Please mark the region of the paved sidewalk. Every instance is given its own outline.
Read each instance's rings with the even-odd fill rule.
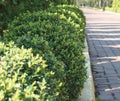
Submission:
[[[88,43],[89,45],[90,51],[90,55],[92,66],[93,75],[94,79],[95,87],[96,93],[95,91],[96,97],[100,99],[100,101],[120,101],[120,14],[111,13],[107,12],[103,12],[98,10],[91,10],[86,8],[82,8],[85,14],[87,22],[86,30]]]

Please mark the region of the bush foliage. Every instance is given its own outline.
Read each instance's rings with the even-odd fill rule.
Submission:
[[[58,98],[60,91],[62,87],[62,80],[61,82],[62,75],[61,77],[62,69],[63,69],[61,65],[57,63],[54,63],[54,66],[49,67],[46,63],[48,62],[44,60],[43,60],[42,56],[38,55],[33,55],[32,50],[30,49],[26,49],[22,46],[21,48],[16,47],[13,42],[9,42],[9,43],[5,45],[5,44],[0,42],[0,84],[0,101],[48,101],[55,101],[59,100]],[[55,64],[57,64],[56,66],[55,68]],[[57,73],[57,77],[56,75]]]
[[[70,6],[64,5],[63,6],[59,6],[53,7],[43,11],[34,12],[32,13],[28,12],[20,15],[20,16],[15,18],[9,25],[7,30],[4,33],[1,39],[4,43],[8,43],[12,40],[18,46],[16,47],[21,47],[23,44],[25,48],[32,48],[33,50],[33,54],[39,54],[45,59],[47,64],[49,68],[48,67],[49,72],[51,70],[55,73],[53,79],[54,82],[50,83],[51,85],[55,85],[53,91],[49,90],[51,91],[51,96],[53,95],[54,98],[55,94],[55,90],[58,90],[58,97],[50,101],[71,101],[79,96],[77,95],[80,94],[86,79],[86,72],[84,54],[83,56],[84,41],[85,33],[84,35],[85,23],[85,18],[82,11],[78,8],[74,6]],[[60,84],[59,83],[63,85],[57,88],[56,84]],[[51,82],[51,78],[47,80]],[[49,98],[47,95],[45,99]],[[41,99],[41,100],[45,101],[47,100]],[[55,80],[58,79],[58,81]]]
[[[21,13],[28,11],[32,12],[34,11],[43,10],[49,8],[51,6],[61,4],[73,4],[73,0],[0,0],[0,31],[1,31],[6,28],[7,23],[11,21],[12,19],[13,21],[14,16],[16,16]]]

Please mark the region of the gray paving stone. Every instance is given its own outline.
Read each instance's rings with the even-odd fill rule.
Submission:
[[[117,77],[119,75],[115,73],[116,74],[107,74],[106,76],[107,78],[112,77]]]
[[[116,100],[120,101],[120,93],[114,93],[114,95],[116,99]]]
[[[83,10],[85,14],[87,21],[87,25],[86,30],[88,42],[89,43],[90,55],[92,66],[94,80],[95,86],[95,90],[98,98],[100,98],[100,101],[120,101],[120,90],[117,88],[119,88],[120,80],[120,41],[120,15],[119,13],[116,17],[114,14],[110,13],[103,12],[84,8]]]
[[[119,88],[120,86],[120,84],[111,84],[111,86],[110,84],[111,88]]]
[[[106,69],[110,70],[112,68],[113,70],[113,64],[112,66],[111,62],[103,60],[106,62],[103,64],[104,69]]]
[[[111,74],[115,74],[117,72],[114,70],[105,70],[106,75]]]
[[[118,70],[119,69],[120,71],[120,62],[112,62],[112,64],[114,67],[115,68]]]
[[[95,79],[96,85],[105,85],[110,83],[105,79],[99,80],[101,79],[97,79],[96,81]]]
[[[93,76],[97,78],[100,78],[105,77],[107,76],[103,73],[95,73]]]
[[[108,93],[103,93],[103,92],[97,97],[99,97],[101,101],[114,101],[114,99],[111,93],[110,94]]]
[[[108,80],[110,84],[120,84],[120,80],[116,79],[110,79]]]
[[[96,85],[96,92],[99,92],[107,90],[105,89],[110,89],[110,86],[108,85]]]

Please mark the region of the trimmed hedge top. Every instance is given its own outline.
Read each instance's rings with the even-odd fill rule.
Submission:
[[[72,4],[75,2],[72,0],[0,0],[0,34],[1,34],[3,30],[7,28],[7,26],[8,22],[12,21],[14,18],[14,17],[19,15],[19,14],[24,12],[24,13],[28,11],[32,12],[35,11],[44,10],[52,6],[60,4]]]
[[[41,54],[41,56],[48,62],[46,62],[49,67],[50,71],[51,69],[55,72],[54,78],[61,82],[62,82],[63,86],[61,86],[61,90],[59,92],[58,100],[56,101],[71,101],[76,98],[77,98],[83,87],[83,85],[86,79],[86,72],[84,54],[83,56],[84,41],[85,33],[84,35],[85,23],[85,18],[82,11],[78,8],[74,6],[70,6],[64,5],[63,6],[59,6],[53,7],[45,11],[36,12],[32,13],[28,12],[23,14],[18,17],[15,18],[13,22],[9,24],[8,30],[4,31],[4,36],[0,39],[2,39],[4,43],[8,43],[11,39],[20,48],[23,44],[25,48],[32,48],[34,54]],[[57,65],[56,64],[55,66],[56,62],[51,63],[51,59],[53,61],[58,61],[58,63],[61,66]],[[57,80],[53,83],[57,84]],[[57,100],[53,100],[51,101],[55,101]]]

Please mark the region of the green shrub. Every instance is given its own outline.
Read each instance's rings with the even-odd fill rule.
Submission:
[[[84,14],[77,6],[71,5],[59,5],[57,6],[59,10],[59,8],[61,8],[75,13],[78,17],[79,18],[81,18],[85,20],[85,18]],[[84,21],[84,23],[85,23],[85,22]]]
[[[17,46],[19,46],[23,45],[27,48],[32,47],[34,52],[37,53],[43,53],[43,51],[45,46],[46,52],[48,54],[47,50],[49,50],[53,53],[57,60],[62,61],[64,64],[64,73],[66,74],[61,76],[61,77],[64,83],[64,85],[63,89],[60,94],[62,100],[59,101],[71,101],[75,98],[77,98],[83,87],[83,85],[86,79],[86,74],[85,61],[83,53],[84,44],[84,40],[85,34],[84,36],[85,23],[85,19],[81,10],[80,11],[77,7],[69,6],[59,6],[58,9],[55,7],[45,11],[36,12],[32,13],[29,12],[19,16],[20,17],[16,17],[13,22],[9,24],[8,30],[4,31],[4,36],[0,39],[7,43],[11,40],[13,40]],[[46,40],[46,41],[49,47],[47,47],[46,44],[42,44],[43,49],[41,48],[40,47],[41,52],[39,52],[39,43],[41,39]],[[42,56],[47,60],[44,55]],[[48,61],[51,57],[51,55],[48,59]],[[81,14],[76,14],[79,12]],[[67,9],[70,8],[72,8],[71,9]],[[68,8],[63,8],[66,7]]]
[[[54,88],[51,88],[55,90],[48,89],[52,91],[49,92],[49,94],[51,93],[52,95],[54,91],[54,93],[57,92],[59,93],[59,97],[58,95],[57,98],[58,101],[62,99],[62,94],[64,91],[64,84],[63,80],[65,79],[64,68],[63,69],[64,65],[63,62],[59,62],[54,55],[50,49],[49,44],[46,40],[43,39],[43,37],[39,37],[38,35],[29,35],[29,33],[24,35],[23,35],[20,37],[14,36],[12,40],[14,40],[14,41],[18,47],[22,47],[20,46],[24,45],[24,47],[28,49],[31,48],[33,49],[33,53],[34,55],[39,54],[46,60],[47,66],[49,68],[46,68],[50,71],[53,71],[54,73],[54,75],[51,79],[51,77],[47,79],[49,83],[50,86]],[[62,86],[58,88],[56,87],[55,86],[55,85],[59,85],[60,81],[61,81]],[[6,44],[9,43],[10,40],[6,41],[8,40],[4,41]],[[54,80],[58,79],[57,80],[57,81]]]
[[[48,12],[55,13],[64,14],[65,17],[71,21],[69,22],[72,22],[76,24],[77,25],[78,23],[83,30],[86,24],[85,23],[85,17],[83,13],[80,9],[75,6],[71,5],[57,5],[59,6],[49,8],[48,11]]]
[[[73,4],[73,0],[1,0],[0,3],[0,31],[2,34],[2,30],[6,28],[7,27],[7,23],[13,20],[14,16],[17,16],[21,13],[28,11],[33,12],[33,11],[44,10],[50,7],[51,6],[61,4]]]
[[[59,68],[60,64],[56,65],[56,67],[59,71],[60,72],[54,71],[55,70],[51,67],[48,67],[47,63],[42,57],[37,54],[38,55],[34,56],[31,49],[25,49],[24,47],[18,48],[15,46],[13,42],[9,42],[11,43],[5,45],[5,44],[0,42],[0,83],[0,101],[11,101],[9,100],[16,101],[55,101],[59,101],[59,94],[62,87],[63,82],[59,79],[61,79],[59,76],[59,78],[54,75],[58,74],[61,75],[61,72]],[[62,71],[62,68],[61,69]]]

